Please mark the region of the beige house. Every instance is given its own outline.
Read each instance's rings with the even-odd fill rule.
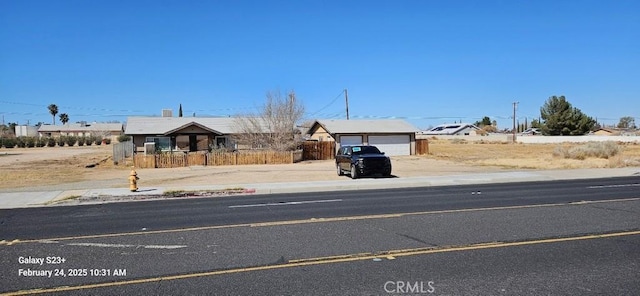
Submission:
[[[610,129],[602,128],[599,129],[593,132],[593,135],[604,136],[610,136],[617,135],[621,134],[618,131]]]
[[[316,120],[308,131],[306,139],[316,141],[332,141],[336,143],[336,149],[342,146],[349,145],[372,145],[376,146],[387,155],[413,155],[416,153],[415,146],[415,137],[418,130],[416,127],[403,120],[391,119],[381,119],[379,120]]]
[[[232,150],[244,149],[247,147],[238,147],[238,144],[234,140],[239,133],[238,118],[232,117],[128,117],[125,134],[131,136],[135,147],[136,151],[140,152],[145,151],[145,145],[149,145],[153,142],[154,149],[162,151],[181,151],[185,152],[206,151],[214,148]]]
[[[77,123],[70,123],[62,125],[41,125],[38,129],[38,133],[39,137],[54,137],[54,138],[62,136],[76,136],[80,137],[85,136],[96,136],[104,138],[109,138],[113,141],[116,141],[119,136],[123,134],[124,130],[124,127],[122,123],[92,123],[81,122]]]

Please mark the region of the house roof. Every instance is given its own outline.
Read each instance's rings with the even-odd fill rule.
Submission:
[[[595,129],[594,133],[599,132],[604,132],[612,134],[616,133],[617,131],[612,129],[604,128],[600,128],[596,130]]]
[[[69,123],[62,125],[42,125],[38,128],[38,132],[85,132],[116,131],[123,131],[123,123]]]
[[[318,125],[322,126],[329,134],[344,134],[367,133],[414,133],[418,131],[417,128],[404,120],[398,119],[359,120],[344,120],[331,119],[327,120],[318,120],[313,124],[308,133],[313,132],[314,128]]]
[[[480,130],[480,128],[472,124],[466,123],[456,123],[454,124],[445,124],[439,125],[429,130],[421,132],[422,134],[429,135],[454,135],[465,129],[470,128],[476,130]]]
[[[173,133],[189,126],[194,125],[211,132],[216,132],[222,134],[233,134],[239,132],[237,118],[235,117],[128,117],[125,134],[130,135],[164,135]]]

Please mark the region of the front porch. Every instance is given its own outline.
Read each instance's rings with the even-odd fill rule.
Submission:
[[[147,143],[154,143],[154,152],[194,152],[203,151],[207,152],[220,149],[227,150],[232,150],[236,147],[232,142],[231,136],[227,135],[194,122],[188,124],[167,132],[161,135],[133,135],[133,141],[136,148],[136,152],[145,152]]]

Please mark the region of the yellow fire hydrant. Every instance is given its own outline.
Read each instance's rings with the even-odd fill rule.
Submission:
[[[130,191],[134,192],[138,190],[137,184],[137,180],[140,178],[137,176],[137,172],[132,167],[132,169],[129,176]]]

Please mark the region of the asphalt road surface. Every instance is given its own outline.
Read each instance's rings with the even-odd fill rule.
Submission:
[[[431,294],[436,295],[488,295],[591,294],[636,295],[640,285],[640,186],[637,178],[610,179],[439,187],[386,190],[232,197],[7,210],[0,211],[0,240],[0,292],[12,295],[43,293],[86,295],[399,295]]]

